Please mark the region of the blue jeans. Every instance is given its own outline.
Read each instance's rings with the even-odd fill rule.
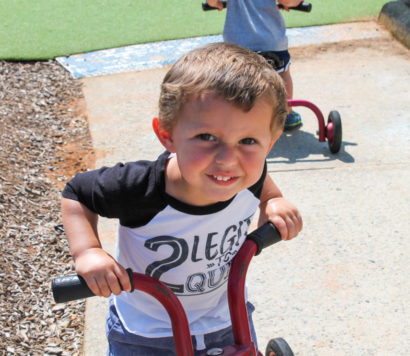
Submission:
[[[111,302],[106,326],[107,336],[109,347],[107,353],[108,356],[150,356],[176,355],[175,350],[173,337],[153,338],[148,338],[129,333],[122,324],[119,318],[114,304]],[[205,350],[214,347],[225,347],[234,343],[232,332],[232,328],[230,327],[218,331],[204,335],[204,342],[207,349],[196,350],[198,342],[196,337],[192,335],[192,341],[195,351],[195,355],[198,356],[206,352]],[[252,319],[252,314],[255,309],[253,305],[249,301],[247,305],[248,313],[248,317],[250,324],[250,328],[252,339],[257,349],[256,336]]]

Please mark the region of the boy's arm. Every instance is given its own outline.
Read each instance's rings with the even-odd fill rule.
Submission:
[[[76,272],[84,278],[88,286],[96,295],[107,297],[112,293],[117,295],[121,293],[121,285],[125,291],[130,291],[131,288],[128,275],[124,268],[114,260],[115,259],[103,250],[98,235],[97,227],[98,215],[79,202],[71,199],[63,198],[61,203],[64,228],[75,264]]]
[[[263,186],[261,195],[260,212],[258,227],[270,220],[278,229],[283,240],[289,240],[297,236],[303,226],[301,215],[296,207],[282,196],[282,194],[269,175],[267,175]]]

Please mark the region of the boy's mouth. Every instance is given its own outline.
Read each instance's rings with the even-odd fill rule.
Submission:
[[[211,175],[209,175],[209,176],[211,179],[219,184],[229,184],[237,180],[238,178],[239,177],[231,176]]]
[[[213,178],[219,181],[227,181],[231,179],[233,177],[227,177],[217,176],[213,176]]]

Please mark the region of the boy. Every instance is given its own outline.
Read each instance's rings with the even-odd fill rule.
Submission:
[[[229,0],[228,4],[223,36],[225,42],[233,43],[257,52],[266,58],[280,75],[285,84],[288,99],[293,99],[293,82],[291,76],[289,67],[291,62],[288,50],[288,43],[285,23],[275,0]],[[285,123],[285,130],[290,130],[301,126],[302,122],[300,115],[289,107]],[[279,3],[283,5],[288,12],[290,7],[294,7],[300,4],[303,0],[280,0]],[[207,0],[208,4],[221,10],[223,9],[222,0]]]
[[[156,355],[173,354],[172,330],[167,314],[153,298],[141,292],[121,293],[120,285],[129,292],[130,286],[125,268],[152,276],[166,283],[178,296],[187,313],[195,350],[231,344],[230,319],[226,296],[226,279],[231,260],[243,242],[255,210],[260,207],[259,226],[268,220],[277,225],[283,239],[288,240],[296,236],[302,228],[302,220],[296,208],[283,198],[279,190],[266,172],[265,158],[281,133],[286,113],[286,93],[280,79],[263,58],[252,52],[235,45],[219,43],[205,46],[188,53],[173,65],[164,78],[159,101],[159,117],[153,120],[154,131],[166,150],[155,162],[139,161],[79,174],[69,182],[63,192],[62,207],[63,222],[77,271],[96,295],[108,297],[112,294],[107,325],[109,355]],[[97,229],[98,215],[119,219],[116,260],[101,249]]]

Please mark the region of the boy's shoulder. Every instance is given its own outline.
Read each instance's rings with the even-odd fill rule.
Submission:
[[[155,161],[142,160],[124,163],[118,163],[110,167],[106,166],[85,172],[76,174],[66,185],[63,191],[63,197],[79,200],[79,196],[91,197],[92,195],[99,194],[106,196],[121,196],[138,193],[138,194],[147,189],[154,189],[160,185],[163,179],[166,163],[169,156],[169,152],[164,152]]]
[[[97,180],[103,183],[105,187],[110,187],[111,185],[125,187],[131,187],[144,182],[145,181],[156,181],[160,178],[164,171],[166,162],[169,156],[169,152],[163,152],[155,161],[143,160],[135,161],[124,163],[120,162],[110,167],[105,166],[95,170],[90,171],[80,175],[81,180],[86,184]]]
[[[131,226],[140,225],[149,219],[152,212],[162,209],[164,204],[162,197],[165,188],[164,179],[164,173],[166,161],[170,154],[166,152],[159,156],[157,160],[153,161],[139,161],[124,163],[119,163],[111,167],[105,167],[77,175],[67,184],[62,194],[64,198],[67,198],[79,201],[92,211],[101,216],[112,218],[119,218],[121,223]]]

